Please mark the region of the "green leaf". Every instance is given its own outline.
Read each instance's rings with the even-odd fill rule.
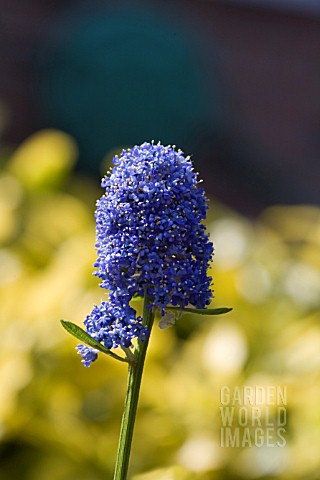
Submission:
[[[64,329],[69,333],[82,342],[110,356],[115,359],[119,360],[119,361],[128,363],[128,360],[112,352],[102,345],[88,334],[79,326],[69,321],[61,320],[61,323]]]
[[[205,309],[187,308],[183,308],[172,306],[167,306],[166,309],[171,310],[181,311],[183,313],[191,313],[203,315],[219,315],[227,313],[233,310],[232,308],[224,307],[209,309]]]

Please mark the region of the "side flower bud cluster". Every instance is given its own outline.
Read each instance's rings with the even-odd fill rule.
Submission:
[[[106,193],[98,200],[95,214],[98,258],[95,264],[97,269],[95,273],[101,280],[100,286],[109,291],[109,301],[96,306],[85,321],[86,331],[107,348],[115,348],[119,346],[129,347],[133,338],[137,337],[143,340],[148,336],[148,332],[142,323],[141,317],[136,317],[135,311],[130,307],[130,301],[135,295],[143,296],[146,292],[152,307],[158,307],[162,314],[168,305],[183,307],[191,304],[197,308],[203,308],[211,302],[212,294],[210,288],[211,278],[206,275],[213,253],[213,246],[209,239],[202,221],[206,216],[207,202],[203,189],[197,187],[198,181],[189,157],[184,157],[183,152],[172,147],[151,142],[124,151],[113,159],[114,167],[109,175],[101,181]],[[78,349],[86,366],[96,359],[97,352],[79,345]]]

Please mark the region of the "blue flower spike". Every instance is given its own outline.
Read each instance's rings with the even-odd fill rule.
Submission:
[[[114,167],[102,180],[101,186],[105,189],[105,194],[98,200],[95,214],[96,224],[96,246],[98,257],[95,264],[101,287],[109,291],[109,299],[93,309],[84,322],[88,334],[108,349],[120,347],[130,355],[133,338],[143,341],[150,335],[148,329],[143,323],[142,317],[137,317],[134,309],[130,307],[131,300],[137,296],[147,295],[150,309],[158,309],[164,318],[160,323],[160,328],[166,328],[174,324],[173,309],[186,312],[191,310],[195,313],[218,314],[225,313],[231,309],[206,309],[212,300],[211,279],[207,272],[213,253],[213,245],[202,222],[205,218],[208,206],[204,190],[198,186],[199,181],[189,156],[185,157],[182,151],[174,146],[163,146],[160,142],[156,144],[152,141],[123,151],[113,159]],[[98,357],[95,349],[79,346],[78,350],[86,367]],[[169,318],[165,308],[172,309]]]
[[[95,264],[98,270],[96,274],[101,280],[101,286],[111,291],[110,298],[130,301],[134,294],[143,296],[146,288],[153,305],[163,309],[169,304],[185,307],[188,303],[202,309],[209,304],[212,297],[210,288],[211,278],[207,276],[207,271],[213,252],[213,247],[201,222],[206,216],[207,202],[203,189],[198,188],[197,176],[194,172],[190,157],[184,157],[181,150],[176,151],[174,147],[151,143],[145,143],[128,150],[123,150],[120,156],[114,158],[114,167],[110,175],[101,180],[106,192],[97,203],[96,215],[98,260]]]

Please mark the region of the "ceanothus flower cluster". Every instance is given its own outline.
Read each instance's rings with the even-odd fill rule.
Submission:
[[[144,340],[148,334],[140,318],[135,318],[135,312],[128,304],[135,295],[143,296],[146,291],[152,306],[158,307],[163,315],[165,307],[169,305],[183,307],[191,304],[197,308],[203,308],[211,302],[212,294],[210,288],[211,278],[206,275],[213,253],[213,246],[209,239],[202,221],[206,216],[207,202],[203,189],[197,187],[198,181],[189,157],[185,157],[182,151],[170,146],[165,146],[151,142],[122,151],[121,155],[113,158],[114,167],[109,175],[103,178],[101,186],[105,188],[105,194],[98,200],[96,212],[96,246],[98,258],[94,266],[98,269],[95,273],[101,280],[100,286],[109,291],[109,302],[103,302],[92,311],[85,321],[86,329],[88,333],[108,348],[114,348],[118,346],[130,346],[134,336]],[[81,350],[79,346],[79,353],[83,356],[85,364],[95,360],[96,353]]]
[[[113,303],[104,301],[99,306],[95,306],[90,315],[89,314],[84,322],[87,332],[96,340],[104,345],[107,349],[115,348],[120,345],[127,347],[131,346],[132,338],[139,337],[144,340],[148,333],[142,323],[142,317],[136,317],[136,311],[128,305],[121,306]]]

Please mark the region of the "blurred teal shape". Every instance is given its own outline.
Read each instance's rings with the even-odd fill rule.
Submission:
[[[123,4],[117,7],[105,7],[101,10],[90,11],[77,6],[65,12],[60,21],[56,22],[53,34],[48,45],[44,48],[41,64],[42,77],[41,81],[42,109],[48,123],[74,135],[79,144],[81,158],[91,162],[91,166],[94,170],[109,150],[116,147],[138,144],[145,140],[160,140],[164,143],[175,143],[185,149],[193,149],[193,137],[197,137],[201,129],[207,130],[218,115],[218,99],[208,102],[208,88],[210,82],[210,97],[218,89],[209,81],[201,65],[201,54],[196,47],[190,34],[181,24],[177,25],[169,10],[164,13],[149,5],[138,6]]]

